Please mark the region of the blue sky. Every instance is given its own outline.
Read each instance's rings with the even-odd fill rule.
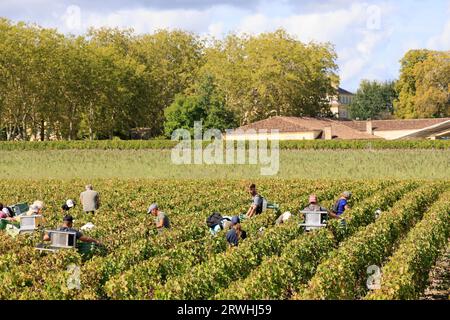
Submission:
[[[389,80],[397,78],[400,58],[410,49],[424,48],[440,50],[450,50],[450,0],[370,0],[366,1],[346,0],[280,0],[276,1],[254,0],[148,0],[113,0],[107,1],[85,0],[0,0],[0,16],[16,21],[33,22],[46,27],[56,28],[62,32],[78,34],[82,33],[90,26],[132,27],[137,33],[152,32],[160,28],[180,28],[201,34],[222,37],[229,32],[237,32],[258,33],[283,28],[303,41],[332,42],[336,47],[342,87],[355,92],[361,79]]]

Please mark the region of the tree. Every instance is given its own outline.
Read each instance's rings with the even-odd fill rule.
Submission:
[[[313,43],[305,44],[290,36],[283,29],[272,33],[266,33],[256,36],[245,35],[241,36],[231,34],[222,41],[215,40],[213,46],[207,49],[205,55],[206,62],[201,72],[213,75],[220,90],[224,94],[227,107],[238,116],[240,124],[244,124],[266,118],[272,115],[301,116],[318,116],[324,114],[329,108],[327,97],[335,93],[334,86],[338,84],[337,67],[335,62],[336,56],[334,49],[330,44],[319,44]]]
[[[358,90],[354,97],[350,107],[350,114],[353,119],[358,118],[364,120],[371,118],[373,119],[382,118],[387,114],[391,114],[393,110],[393,102],[396,97],[395,84],[393,81],[387,82],[383,82],[364,80],[361,82]]]
[[[450,92],[449,88],[450,78],[450,53],[425,50],[410,50],[401,61],[401,75],[396,87],[398,94],[398,98],[394,103],[395,115],[400,118],[415,118],[438,117],[450,116]]]
[[[420,117],[445,117],[450,116],[450,51],[446,52],[432,52],[425,61],[417,65],[414,71],[414,74],[416,78],[416,93],[414,102],[416,113]]]
[[[206,128],[226,129],[274,115],[305,116],[323,116],[329,108],[328,96],[333,95],[338,82],[335,51],[331,44],[303,43],[281,30],[256,36],[244,35],[231,35],[222,40],[213,40],[211,47],[204,44],[206,40],[190,32],[161,30],[152,34],[136,35],[133,31],[107,28],[91,29],[82,36],[65,35],[53,30],[22,22],[14,23],[5,19],[0,20],[0,134],[8,140],[93,139],[128,137],[130,128],[148,127],[153,137],[177,127],[191,126],[194,120],[203,120]]]
[[[164,124],[165,132],[166,137],[170,137],[173,131],[177,129],[185,129],[190,130],[193,134],[194,121],[203,121],[202,125],[203,129],[208,129],[212,128],[221,130],[230,129],[236,127],[236,121],[233,113],[226,109],[225,100],[222,95],[217,89],[212,76],[208,75],[192,88],[193,93],[189,95],[178,95],[175,100],[165,111],[166,120]]]
[[[164,110],[173,103],[177,95],[182,94],[195,83],[198,78],[198,71],[203,64],[203,56],[204,44],[202,40],[195,34],[179,30],[170,31],[164,30],[160,30],[153,34],[147,34],[137,37],[132,46],[131,55],[145,67],[144,83],[142,81],[142,88],[147,94],[145,103],[142,107],[138,120],[135,125],[149,127],[153,135],[157,135],[161,133],[163,129],[164,117]]]

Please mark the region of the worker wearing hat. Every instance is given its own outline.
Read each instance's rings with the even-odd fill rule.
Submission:
[[[36,219],[35,224],[37,225],[41,225],[45,224],[45,220],[43,216],[43,210],[45,209],[45,205],[43,201],[39,200],[35,200],[30,206],[27,212],[17,216],[12,217],[11,220],[13,221],[20,222],[22,216],[39,216]]]
[[[73,200],[69,199],[61,206],[61,208],[63,212],[67,212],[73,208],[76,204]]]
[[[6,206],[4,206],[1,202],[0,204],[0,218],[3,219],[8,219],[14,216],[12,209]]]
[[[161,232],[165,229],[169,229],[170,227],[170,222],[168,217],[164,212],[160,211],[157,203],[152,203],[154,204],[151,204],[147,211],[148,214],[152,214],[155,218],[155,225],[159,232]]]
[[[322,222],[323,224],[326,219],[329,212],[326,208],[323,207],[319,204],[317,195],[313,194],[312,193],[309,197],[308,206],[306,206],[303,210],[303,211],[316,212],[325,212],[325,213],[321,215],[321,224]]]
[[[341,196],[336,202],[329,214],[332,218],[339,219],[341,219],[341,215],[347,210],[350,209],[348,202],[352,195],[353,194],[349,191],[344,191]]]
[[[74,232],[76,236],[76,239],[81,241],[84,242],[91,243],[100,244],[100,242],[94,239],[84,235],[79,231],[73,228],[73,217],[70,215],[66,215],[63,219],[63,224],[62,226],[58,228],[58,231],[70,232]],[[49,241],[51,240],[50,235],[46,233],[44,236],[43,240],[45,241]]]

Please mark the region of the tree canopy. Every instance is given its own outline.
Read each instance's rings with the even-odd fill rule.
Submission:
[[[282,30],[256,35],[230,34],[222,39],[214,39],[179,30],[160,30],[150,34],[135,34],[133,30],[108,28],[91,29],[83,35],[78,36],[62,34],[55,30],[21,22],[15,23],[0,18],[0,139],[15,140],[83,139],[128,138],[132,128],[147,128],[151,136],[168,135],[176,128],[192,127],[194,121],[202,120],[205,128],[227,129],[273,116],[329,116],[329,97],[335,95],[339,80],[334,47],[328,43],[304,43]],[[395,116],[402,118],[450,116],[450,53],[425,50],[414,50],[407,53],[401,63],[401,75],[395,87],[396,95],[392,89],[392,83],[362,82],[352,107],[352,115],[360,118],[376,117],[391,104],[393,97],[399,96],[394,102]]]
[[[366,120],[370,118],[373,119],[381,119],[393,113],[393,102],[396,97],[395,85],[395,81],[380,82],[376,81],[362,80],[358,90],[354,97],[350,106],[350,114],[353,119],[357,119]]]
[[[335,51],[330,44],[302,43],[281,30],[256,36],[242,35],[230,35],[222,40],[207,41],[195,34],[179,30],[160,30],[152,34],[137,35],[133,31],[107,28],[91,29],[82,36],[63,35],[52,29],[0,19],[0,137],[10,140],[49,139],[102,139],[117,136],[127,138],[131,128],[149,127],[152,136],[157,136],[175,126],[190,125],[193,120],[203,120],[204,124],[222,129],[232,127],[272,115],[321,115],[327,108],[327,97],[338,82]],[[205,85],[210,87],[210,93],[204,93]]]
[[[398,98],[394,103],[395,115],[400,118],[416,118],[439,117],[446,117],[450,116],[450,51],[443,52],[426,50],[410,50],[401,61],[401,74],[396,86],[398,94]]]

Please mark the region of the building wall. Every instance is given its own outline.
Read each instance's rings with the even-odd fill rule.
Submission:
[[[350,105],[353,99],[353,95],[345,95],[341,94],[340,96],[339,94],[339,103],[343,105]]]
[[[330,111],[334,114],[333,115],[337,116],[337,118],[342,119],[348,119],[349,117],[349,111],[347,106],[345,105],[338,104],[334,104],[330,107]]]
[[[377,130],[372,133],[376,136],[381,137],[387,140],[392,140],[397,139],[403,136],[417,132],[418,131],[420,131],[416,129],[412,130],[399,130],[379,131]]]
[[[307,132],[281,133],[278,134],[280,140],[313,140],[317,139],[320,135],[322,131],[318,130],[316,131]],[[227,140],[236,140],[234,141],[246,140],[270,139],[271,135],[269,131],[269,133],[255,135],[253,134],[226,135],[225,138]]]

